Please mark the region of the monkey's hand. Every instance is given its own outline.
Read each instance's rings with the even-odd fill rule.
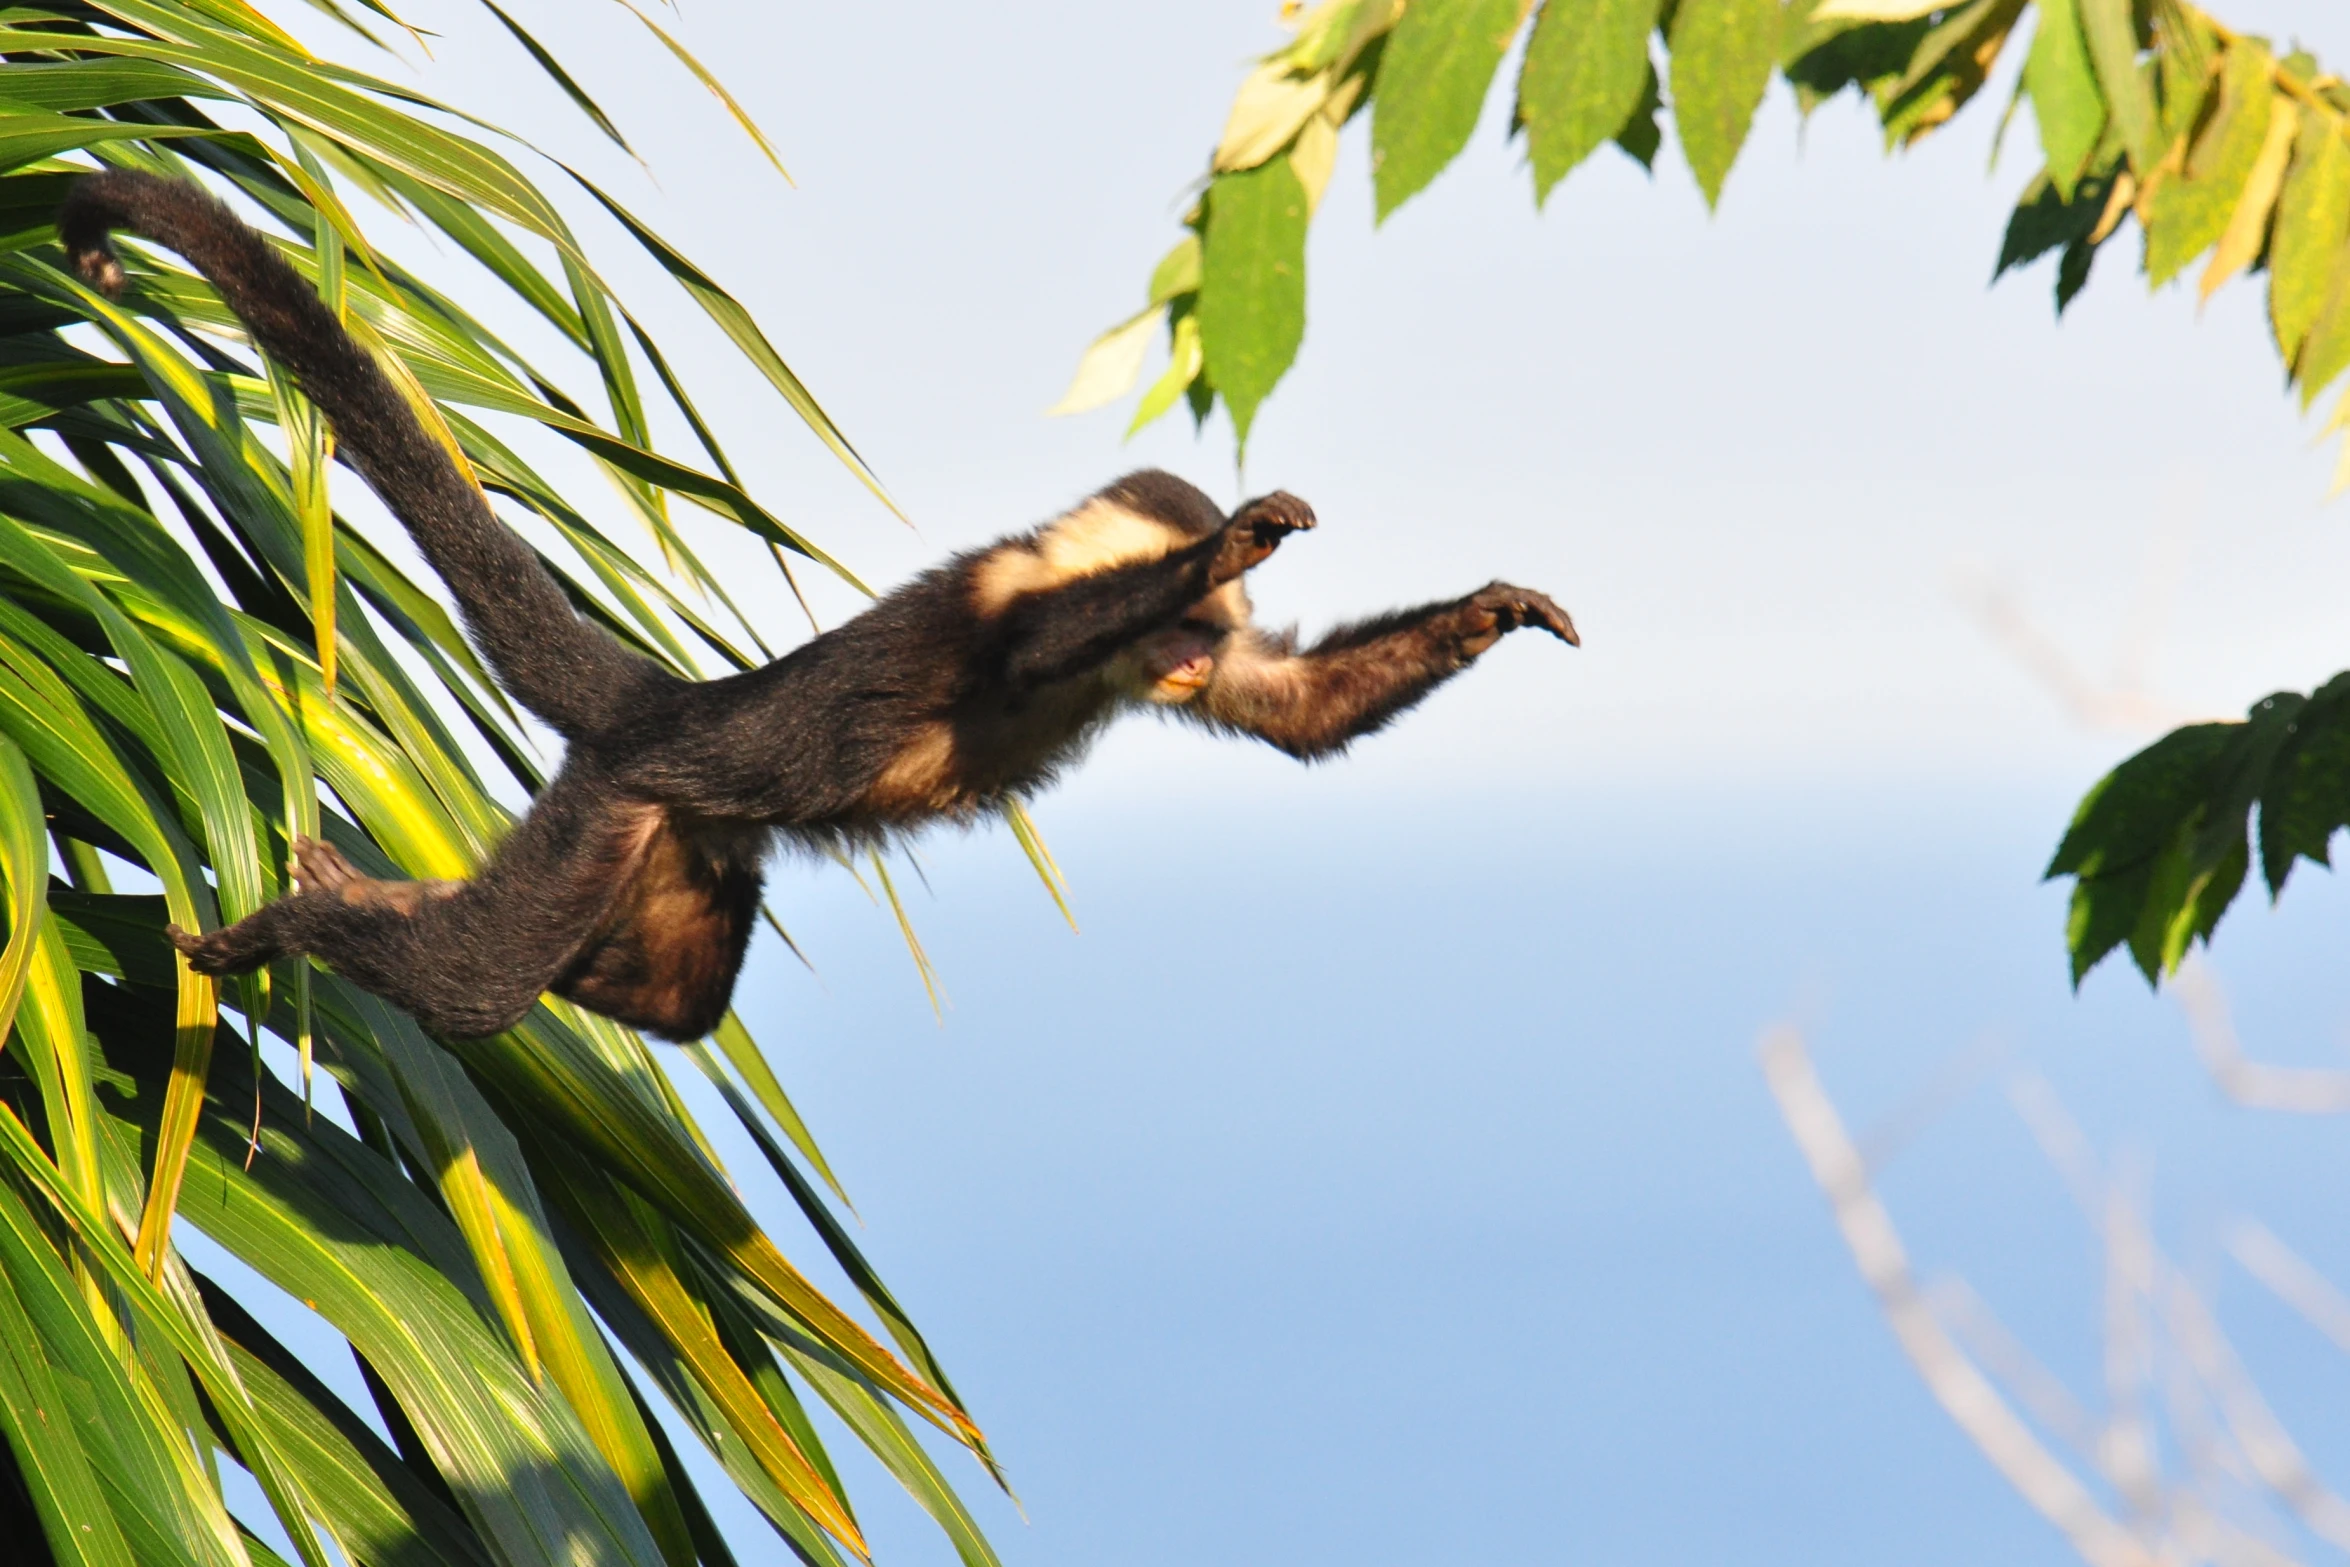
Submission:
[[[1209,571],[1212,586],[1232,580],[1267,559],[1289,533],[1314,529],[1317,520],[1310,504],[1287,492],[1278,491],[1243,504],[1226,525],[1221,544]]]
[[[1463,658],[1474,658],[1490,648],[1504,633],[1532,626],[1546,631],[1572,646],[1580,646],[1580,639],[1568,615],[1548,595],[1497,581],[1473,594],[1462,606],[1458,647]]]

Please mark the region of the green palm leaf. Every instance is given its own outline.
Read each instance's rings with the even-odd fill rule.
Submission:
[[[546,524],[585,610],[672,668],[747,668],[767,652],[683,520],[702,514],[796,556],[848,573],[746,490],[662,349],[534,179],[460,110],[310,53],[241,0],[61,0],[0,19],[0,794],[0,1429],[54,1562],[116,1567],[276,1562],[222,1500],[223,1461],[249,1471],[304,1562],[482,1567],[593,1560],[677,1567],[733,1561],[647,1400],[663,1399],[803,1559],[838,1563],[865,1549],[851,1501],[806,1409],[819,1402],[910,1491],[972,1567],[994,1557],[902,1412],[911,1411],[992,1463],[935,1354],[828,1207],[840,1187],[758,1047],[735,1019],[694,1053],[785,1181],[814,1240],[854,1285],[853,1313],[818,1290],[745,1207],[644,1040],[554,1002],[506,1036],[449,1047],[337,978],[288,962],[217,992],[164,942],[166,922],[207,930],[282,893],[291,837],[313,832],[378,874],[465,875],[509,825],[498,791],[536,787],[544,761],[439,599],[334,505],[348,490],[323,421],[177,257],[131,243],[120,299],[99,297],[63,268],[51,224],[74,171],[116,165],[201,179],[240,204],[351,325],[490,492]],[[880,484],[769,338],[721,284],[599,188],[586,191],[718,327],[815,439],[886,503]],[[173,1225],[197,1228],[349,1340],[393,1439],[304,1367],[245,1302],[181,1263]],[[418,221],[516,305],[551,324],[562,363],[536,363],[367,239],[359,195]],[[534,467],[531,443],[584,449],[660,554],[653,567]],[[492,8],[603,136],[626,140],[542,47],[546,22]],[[700,445],[681,455],[657,444],[646,369]],[[300,1096],[261,1065],[265,1040],[300,1051]],[[676,58],[731,106],[721,87],[664,31]],[[312,1054],[333,1086],[307,1103]],[[370,43],[357,14],[313,0]]]

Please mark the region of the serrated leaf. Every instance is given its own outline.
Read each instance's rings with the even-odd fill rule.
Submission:
[[[2266,247],[2275,208],[2299,128],[2300,116],[2291,99],[2279,93],[2272,98],[2268,131],[2245,182],[2244,189],[2198,285],[2199,296],[2206,299],[2230,278],[2253,263]]]
[[[1049,416],[1071,415],[1100,407],[1124,395],[1139,378],[1147,351],[1167,313],[1164,306],[1153,305],[1099,336],[1087,349],[1069,385],[1059,401],[1044,411]]]
[[[1286,54],[1260,64],[1239,89],[1211,163],[1215,171],[1231,171],[1254,167],[1286,149],[1306,123],[1320,111],[1329,99],[1333,81],[1326,72],[1297,73]]]
[[[2313,702],[2289,691],[2255,703],[2244,722],[2194,725],[2174,732],[2117,767],[2085,800],[2048,873],[2077,876],[2068,931],[2076,984],[2113,946],[2125,944],[2149,983],[2175,969],[2193,943],[2208,940],[2245,880],[2249,864],[2248,818],[2256,807],[2266,816],[2269,799],[2290,795],[2285,779],[2306,736]],[[2296,855],[2314,841],[2320,855],[2331,825],[2280,823],[2273,842],[2264,823],[2263,861],[2274,889]]]
[[[2023,0],[1976,0],[1951,10],[1925,34],[1908,65],[1894,82],[1874,90],[1888,147],[1912,143],[1944,123],[1979,91],[2022,10]]]
[[[1546,0],[1533,28],[1518,84],[1516,117],[1526,130],[1537,202],[1540,206],[1557,182],[1623,127],[1638,106],[1652,73],[1648,43],[1661,11],[1661,0]]]
[[[1334,172],[1339,148],[1338,126],[1328,112],[1310,118],[1290,146],[1289,159],[1293,171],[1307,195],[1309,218],[1316,211]]]
[[[2100,93],[2111,112],[2137,172],[2142,179],[2160,158],[2159,127],[2155,104],[2138,66],[2138,43],[2132,0],[2076,0],[2084,43],[2095,73]]]
[[[2302,346],[2326,301],[2336,264],[2350,235],[2350,145],[2330,115],[2311,114],[2304,117],[2286,181],[2280,194],[2270,254],[2270,318],[2278,347],[2288,364],[2297,366]]]
[[[2140,69],[2150,80],[2157,104],[2160,146],[2173,152],[2198,130],[2216,87],[2224,53],[2248,43],[2267,53],[2264,41],[2251,37],[2225,41],[2189,6],[2166,0],[2145,14],[2151,22],[2151,53]]]
[[[1796,92],[1799,109],[1806,115],[1846,88],[1859,87],[1879,102],[1906,73],[1922,41],[1932,29],[1926,16],[1905,22],[1862,25],[1823,23],[1798,0],[1787,8],[1781,44],[1781,59],[1788,81]]]
[[[2220,239],[2239,202],[2269,134],[2274,93],[2273,60],[2266,49],[2247,39],[2226,52],[2218,104],[2181,170],[2163,181],[2155,193],[2146,219],[2146,268],[2150,287],[2160,287]]]
[[[2186,842],[2209,799],[2214,773],[2240,726],[2214,723],[2174,731],[2119,766],[2086,795],[2044,875],[2077,877],[2066,933],[2075,985],[2115,947],[2131,942],[2134,954],[2157,961],[2170,909],[2188,881]]]
[[[1674,119],[1685,157],[1710,208],[1718,204],[1721,188],[1739,153],[1769,83],[1778,53],[1781,24],[1781,0],[1680,0],[1670,26],[1670,65]]]
[[[1141,398],[1126,433],[1130,437],[1171,409],[1176,401],[1199,379],[1204,363],[1201,334],[1196,312],[1186,312],[1176,322],[1172,333],[1169,364],[1160,377]]]
[[[1948,6],[1950,0],[1823,0],[1810,12],[1811,20],[1819,22],[1902,22],[1924,17]]]
[[[1465,146],[1478,121],[1488,88],[1524,12],[1520,0],[1414,0],[1388,37],[1381,60],[1373,109],[1372,148],[1376,219],[1381,221],[1430,182]]]
[[[1244,445],[1258,407],[1293,362],[1304,333],[1306,195],[1284,157],[1249,170],[1218,175],[1207,193],[1200,293],[1196,312],[1206,373],[1230,410],[1238,440]]]
[[[2025,265],[2054,250],[2085,241],[2102,217],[2111,190],[2112,176],[2108,173],[2095,174],[2077,184],[2068,199],[2059,191],[2052,173],[2044,170],[2022,194],[2009,222],[1993,277],[1994,281],[2008,270]]]
[[[2350,824],[2350,674],[2336,676],[2312,694],[2294,720],[2294,732],[2281,749],[2259,797],[2259,832],[2263,875],[2272,895],[2281,893],[2295,860],[2305,858],[2323,866],[2330,864],[2329,844],[2334,833]]]
[[[2306,409],[2350,364],[2350,249],[2338,249],[2331,259],[2328,291],[2293,367],[2294,378],[2300,388],[2302,408]]]
[[[1153,305],[1166,304],[1182,294],[1194,292],[1199,288],[1201,272],[1201,247],[1198,234],[1186,234],[1160,261],[1154,269],[1148,287],[1148,302]]]
[[[2081,31],[2077,0],[2038,0],[2038,18],[2023,77],[2024,89],[2031,97],[2049,176],[2058,195],[2069,202],[2076,182],[2102,135],[2107,112]]]
[[[1643,168],[1652,172],[1655,158],[1662,146],[1663,136],[1660,121],[1663,108],[1660,78],[1652,61],[1647,68],[1640,96],[1631,114],[1613,137],[1614,144]]]

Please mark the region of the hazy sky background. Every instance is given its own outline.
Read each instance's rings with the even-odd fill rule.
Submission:
[[[914,911],[951,1001],[935,1026],[890,924],[835,872],[785,867],[775,897],[819,974],[761,948],[744,1007],[859,1203],[871,1252],[931,1336],[1020,1487],[1029,1520],[968,1485],[1009,1567],[1213,1561],[2064,1562],[2067,1551],[1954,1433],[1897,1356],[1774,1113],[1751,1054],[1761,1027],[1797,1015],[1855,1124],[1896,1107],[1988,1031],[2055,1084],[2098,1144],[2145,1167],[2165,1240],[2190,1259],[2249,1211],[2345,1279],[2343,1128],[2227,1109],[2193,1063],[2176,1009],[2115,968],[2067,990],[2060,892],[2036,881],[2074,800],[2151,731],[2084,728],[1966,609],[1968,585],[1995,584],[2095,680],[2139,668],[2152,699],[2183,716],[2224,713],[2349,665],[2350,504],[2322,503],[2336,455],[2284,397],[2258,286],[2146,296],[2128,239],[2058,328],[2047,265],[1985,289],[2008,207],[2038,162],[2028,113],[1985,175],[2005,75],[1955,130],[1895,159],[1849,101],[1801,126],[1777,86],[1713,217],[1670,150],[1652,179],[1608,149],[1535,210],[1499,96],[1464,160],[1374,234],[1359,123],[1314,230],[1304,356],[1259,419],[1247,480],[1308,495],[1325,524],[1258,574],[1261,609],[1308,625],[1506,577],[1553,591],[1586,633],[1582,652],[1523,637],[1346,762],[1309,773],[1276,756],[1136,723],[1037,812],[1075,887],[1082,937],[1063,928],[1004,834],[932,841]],[[607,226],[570,204],[665,343],[677,340],[753,490],[875,582],[1040,518],[1128,466],[1159,462],[1235,495],[1229,430],[1170,420],[1122,446],[1123,410],[1046,421],[1085,341],[1139,304],[1250,55],[1276,44],[1271,3],[785,8],[698,0],[676,23],[774,137],[799,186],[788,190],[619,8],[515,6],[624,126],[659,184],[598,143],[479,11],[437,3],[410,12],[451,39],[416,79],[585,163],[748,303],[916,521],[908,532],[862,495]],[[1959,1269],[2085,1399],[2101,1376],[2095,1243],[2005,1103],[1994,1070],[1891,1166],[1885,1190],[1925,1270]],[[2338,1060],[2350,1026],[2338,955],[2350,896],[2306,868],[2274,915],[2252,896],[2228,919],[2217,960],[2254,1046],[2275,1059]],[[2319,1468],[2350,1481],[2350,1362],[2224,1270],[2226,1320]],[[2350,62],[2350,18],[2334,0],[2230,0],[2223,19]],[[849,1464],[883,1561],[952,1559],[883,1476]],[[796,1236],[747,1153],[734,1166],[785,1235]],[[741,1507],[728,1513],[750,1561],[768,1549]]]

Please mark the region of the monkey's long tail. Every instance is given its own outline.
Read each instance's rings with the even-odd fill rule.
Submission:
[[[111,295],[122,287],[123,271],[107,237],[111,229],[128,229],[174,249],[210,281],[260,344],[326,413],[344,453],[404,525],[457,598],[473,637],[512,696],[569,739],[596,732],[618,715],[628,694],[658,676],[655,666],[582,617],[532,549],[498,518],[366,351],[353,340],[307,282],[230,209],[194,183],[111,169],[76,181],[59,215],[59,232],[72,264],[89,283]]]

